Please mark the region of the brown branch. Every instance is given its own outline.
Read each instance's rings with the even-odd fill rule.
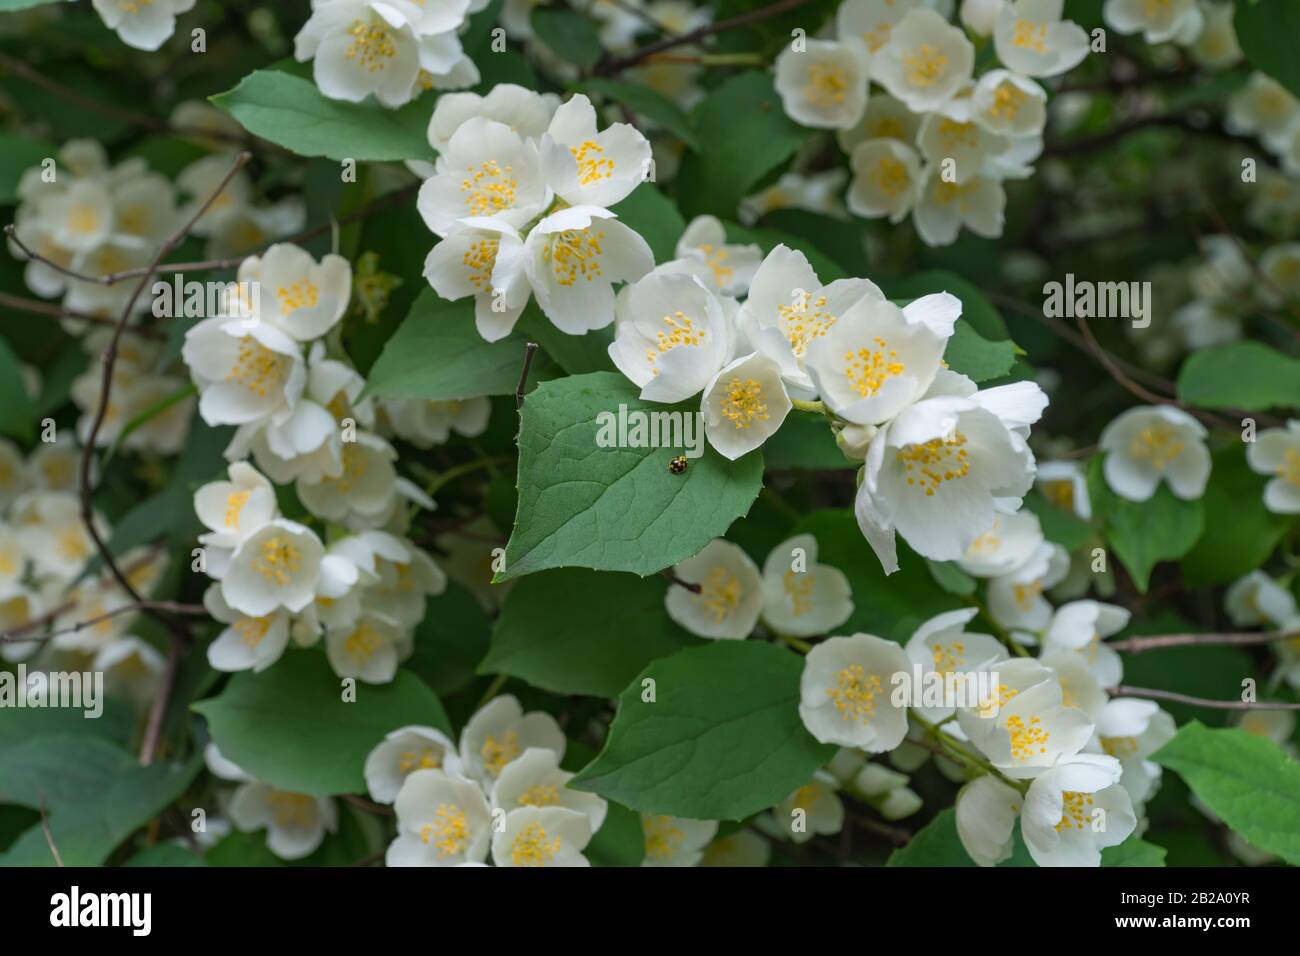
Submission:
[[[140,765],[149,765],[156,755],[168,706],[176,680],[181,653],[185,642],[174,634],[168,645],[168,651],[160,686],[151,704],[139,758]]]
[[[697,594],[701,593],[702,589],[700,584],[685,581],[677,577],[673,571],[665,568],[658,572],[673,585],[679,586],[693,593]]]
[[[107,317],[64,308],[56,304],[16,296],[0,291],[0,307],[56,318],[66,318],[109,327],[114,326],[117,321]],[[143,328],[132,328],[132,332],[148,338],[162,339],[164,336],[156,330]]]
[[[521,410],[525,397],[524,391],[529,373],[535,354],[539,347],[537,343],[529,341],[526,345],[524,358],[520,376],[515,393],[516,407]]]
[[[595,66],[593,73],[603,76],[612,75],[639,64],[658,53],[694,42],[707,36],[744,26],[776,16],[805,5],[812,0],[781,0],[773,4],[706,25],[684,34],[659,40],[622,57],[602,61]]]
[[[350,794],[343,794],[342,799],[346,802],[366,812],[391,817],[395,815],[395,811],[392,807],[377,803],[358,795]]]
[[[1278,632],[1176,634],[1132,637],[1124,640],[1107,642],[1107,646],[1119,652],[1135,654],[1168,647],[1204,645],[1231,646],[1248,646],[1271,643],[1278,641],[1300,638],[1300,631],[1276,631]]]
[[[874,820],[862,814],[846,812],[847,819],[857,826],[882,837],[897,845],[905,845],[912,839],[913,835],[910,831],[904,828],[891,825],[885,822]]]
[[[39,800],[39,806],[42,828],[46,842],[58,867],[64,867],[64,863],[53,837],[49,822],[44,793],[41,793]]]
[[[1300,703],[1227,701],[1201,698],[1169,691],[1125,685],[1118,685],[1110,691],[1113,697],[1135,697],[1169,701],[1212,709],[1229,710],[1277,710],[1300,711]]]
[[[202,606],[169,601],[156,601],[144,600],[126,605],[76,623],[67,627],[32,636],[26,636],[28,631],[75,607],[75,602],[70,602],[53,611],[15,629],[0,635],[0,644],[47,641],[60,636],[77,633],[104,621],[125,613],[156,611],[179,615],[205,616],[209,612]]]

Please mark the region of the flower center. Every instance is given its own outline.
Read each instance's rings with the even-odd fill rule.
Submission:
[[[440,751],[430,746],[418,751],[404,751],[399,755],[398,768],[401,773],[405,775],[419,769],[439,769],[442,765],[442,755]]]
[[[469,281],[477,289],[481,291],[490,286],[491,276],[499,249],[500,241],[495,238],[484,238],[471,243],[462,257],[462,262],[469,272]]]
[[[905,72],[908,82],[917,87],[928,87],[934,85],[945,73],[949,58],[937,48],[927,43],[923,43],[903,56],[903,63],[906,68]]]
[[[966,663],[964,642],[958,641],[946,646],[938,642],[931,646],[932,661],[935,669],[941,673],[946,674],[954,671],[960,666]]]
[[[250,566],[267,580],[278,586],[283,586],[289,583],[301,567],[301,554],[291,541],[276,535],[262,542],[260,553],[254,557]]]
[[[251,496],[251,490],[242,490],[230,493],[227,498],[224,519],[224,526],[237,530],[239,525],[240,514]]]
[[[225,381],[244,386],[259,397],[266,397],[270,386],[278,384],[285,374],[288,363],[288,357],[268,348],[249,335],[240,339],[234,364],[225,377]]]
[[[553,273],[557,282],[564,287],[573,286],[579,277],[589,282],[601,276],[600,256],[602,252],[601,242],[606,234],[602,231],[594,232],[588,227],[582,229],[566,230],[555,235],[544,251],[544,258],[551,260]]]
[[[1028,96],[1023,90],[1011,83],[1005,82],[998,86],[994,94],[994,101],[988,112],[995,118],[1009,122],[1017,116],[1021,107]]]
[[[756,421],[767,421],[769,417],[767,405],[762,400],[763,395],[760,383],[753,379],[741,379],[737,377],[731,379],[727,384],[721,406],[722,415],[737,429],[746,429]]]
[[[1026,48],[1041,54],[1047,53],[1046,41],[1047,23],[1018,18],[1015,23],[1012,41],[1013,46],[1020,48]]]
[[[269,616],[263,617],[242,617],[235,622],[233,627],[245,645],[252,649],[256,649],[265,637],[269,629],[271,621]]]
[[[551,839],[544,828],[540,824],[533,822],[524,827],[515,837],[511,845],[511,859],[516,867],[540,867],[548,865],[559,851],[562,839],[558,836]]]
[[[540,807],[559,804],[560,800],[558,787],[554,785],[538,784],[525,791],[518,799],[521,805]]]
[[[1295,448],[1287,448],[1284,452],[1283,461],[1277,475],[1290,484],[1300,487],[1300,451]]]
[[[909,187],[910,177],[907,167],[902,161],[890,156],[882,156],[877,163],[871,175],[871,179],[880,192],[892,199],[898,198]]]
[[[1160,422],[1138,432],[1129,443],[1129,454],[1135,459],[1149,461],[1156,470],[1162,471],[1181,453],[1185,446],[1171,427]]]
[[[314,798],[303,794],[272,791],[267,798],[277,824],[282,827],[310,827],[315,821],[316,802]]]
[[[671,817],[660,816],[643,819],[643,830],[645,838],[645,857],[653,859],[666,859],[673,855],[685,838],[684,832],[675,825]]]
[[[716,624],[721,624],[727,616],[734,612],[739,605],[743,592],[739,579],[733,575],[721,564],[712,568],[702,583],[700,592],[695,597],[695,602],[703,607],[712,617]]]
[[[931,439],[927,442],[909,445],[897,452],[896,459],[904,463],[907,483],[924,489],[927,496],[932,496],[937,488],[945,482],[966,477],[970,470],[969,452],[964,447],[969,440],[960,432],[955,432],[952,437]]]
[[[861,664],[850,664],[838,672],[835,686],[829,687],[825,690],[843,720],[850,720],[860,723],[868,723],[875,710],[875,699],[882,687],[880,679],[876,674],[867,674]]]
[[[715,247],[711,244],[702,244],[698,248],[705,258],[706,265],[712,271],[715,284],[720,288],[728,286],[734,279],[734,268],[723,264],[730,254],[724,247]]]
[[[798,572],[790,570],[783,575],[783,591],[790,600],[792,612],[797,618],[812,609],[813,604],[812,595],[815,583],[814,576],[806,572]]]
[[[822,63],[814,63],[808,68],[807,81],[804,90],[805,95],[812,104],[825,107],[843,103],[848,90],[848,82],[846,71],[836,64]]]
[[[1093,804],[1093,795],[1066,790],[1063,794],[1063,813],[1061,821],[1055,827],[1056,832],[1074,829],[1082,831],[1086,828],[1089,809]]]
[[[818,295],[814,300],[805,294],[800,296],[796,304],[782,305],[778,306],[778,322],[795,355],[801,357],[813,340],[824,335],[837,320],[837,316],[825,310],[827,301],[824,295]]]
[[[344,640],[344,650],[352,657],[363,661],[368,660],[384,645],[384,640],[369,622],[363,622]]]
[[[282,315],[287,316],[304,307],[314,307],[319,301],[319,288],[308,279],[298,279],[287,287],[282,286],[277,289],[275,295],[280,304],[280,311]]]
[[[518,181],[512,177],[513,170],[511,166],[502,166],[495,160],[489,160],[480,164],[477,170],[472,166],[467,167],[467,174],[460,185],[466,208],[471,216],[490,216],[514,207]]]
[[[614,161],[604,156],[604,148],[588,139],[576,148],[571,147],[570,150],[578,166],[579,185],[589,185],[611,177],[615,169]]]
[[[431,845],[437,849],[440,857],[448,857],[456,855],[464,851],[469,843],[469,830],[466,815],[457,804],[445,804],[439,804],[435,811],[432,822],[422,825],[420,832],[422,841],[427,845]]]
[[[1007,727],[1010,738],[1010,747],[1013,758],[1023,763],[1031,759],[1036,753],[1040,755],[1046,754],[1051,735],[1042,725],[1041,718],[1036,716],[1030,718],[1027,724],[1020,715],[1012,715],[1007,722]]]
[[[874,338],[875,349],[865,347],[854,351],[847,351],[844,356],[845,363],[844,372],[854,390],[862,397],[876,396],[885,381],[904,372],[906,367],[904,363],[896,361],[898,354],[896,350],[889,349],[887,342],[879,337]]]
[[[491,776],[496,777],[504,767],[516,758],[521,752],[517,733],[514,729],[506,731],[499,742],[493,735],[488,735],[480,750],[480,755],[483,759],[485,768]]]
[[[357,61],[358,65],[371,73],[385,69],[388,61],[396,55],[396,46],[392,39],[389,26],[378,19],[373,21],[353,20],[346,33],[352,38],[345,52],[345,59]]]

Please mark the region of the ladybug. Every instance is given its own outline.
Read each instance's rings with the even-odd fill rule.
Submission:
[[[675,475],[680,475],[686,472],[689,463],[686,455],[680,455],[671,459],[668,466],[669,471]]]

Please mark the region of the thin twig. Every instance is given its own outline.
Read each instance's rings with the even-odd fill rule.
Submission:
[[[92,324],[110,327],[116,325],[116,320],[108,317],[67,309],[56,304],[29,299],[0,292],[0,307],[34,314],[45,315],[55,318],[67,318]],[[142,328],[132,328],[132,332],[148,338],[161,339],[165,337],[157,330]]]
[[[53,837],[49,822],[44,793],[41,793],[39,801],[39,805],[42,829],[48,846],[58,867],[64,867],[65,865]]]
[[[1252,633],[1190,633],[1134,637],[1118,641],[1108,641],[1106,645],[1119,652],[1135,654],[1158,649],[1181,646],[1210,645],[1250,646],[1300,638],[1300,631],[1279,631]]]
[[[144,600],[119,607],[99,615],[78,622],[70,626],[34,636],[27,636],[27,631],[75,607],[75,602],[70,602],[42,617],[13,630],[0,635],[0,644],[46,641],[64,635],[77,633],[84,629],[125,613],[155,611],[181,615],[204,616],[209,612],[202,606],[170,601],[158,601]]]
[[[697,594],[701,593],[702,589],[700,584],[685,581],[676,576],[674,572],[669,569],[662,569],[659,573],[673,585],[679,586],[693,593]]]
[[[350,794],[343,794],[342,799],[346,802],[366,812],[391,817],[395,815],[395,811],[392,807],[372,801],[358,795]]]
[[[174,634],[168,644],[168,652],[159,688],[152,702],[141,747],[139,761],[141,765],[150,765],[156,755],[170,698],[175,683],[184,642]]]
[[[1164,700],[1212,709],[1229,710],[1277,710],[1300,711],[1300,703],[1266,702],[1251,702],[1228,700],[1218,700],[1196,697],[1165,690],[1137,687],[1126,685],[1117,685],[1111,692],[1113,697],[1134,697]]]
[[[526,345],[525,353],[519,381],[515,393],[516,405],[517,409],[522,409],[525,396],[524,392],[532,362],[535,354],[539,347],[537,343],[529,341]]]

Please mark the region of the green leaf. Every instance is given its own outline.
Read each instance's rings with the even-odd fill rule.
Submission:
[[[276,70],[256,70],[229,91],[210,97],[210,101],[236,119],[248,132],[307,157],[322,156],[333,160],[394,161],[413,159],[432,160],[434,153],[427,140],[427,127],[432,107],[432,99],[418,100],[397,110],[387,109],[375,102],[353,103],[326,98],[311,80]]]
[[[538,7],[533,9],[530,19],[530,24],[536,37],[560,59],[585,71],[593,67],[603,54],[603,46],[592,22],[586,17],[573,11]]]
[[[19,360],[5,340],[0,337],[0,433],[24,441],[30,441],[33,436],[33,427],[36,420],[36,414],[33,401],[27,391]]]
[[[774,88],[772,76],[766,72],[750,71],[735,75],[710,92],[693,110],[690,120],[700,142],[710,144],[708,152],[688,152],[676,180],[682,210],[692,216],[706,212],[732,219],[741,198],[749,194],[764,176],[792,157],[810,134],[787,117]]]
[[[907,640],[918,625],[934,615],[961,607],[961,601],[946,592],[935,582],[922,559],[899,540],[899,570],[887,578],[876,556],[866,544],[851,509],[826,509],[815,512],[796,525],[790,534],[811,533],[818,542],[818,561],[840,569],[848,578],[853,593],[854,613],[836,632],[840,634],[863,632],[902,642]]]
[[[1294,520],[1291,516],[1274,514],[1263,504],[1263,490],[1269,478],[1251,470],[1245,460],[1244,446],[1233,445],[1214,454],[1210,478],[1202,500],[1208,515],[1231,515],[1231,520],[1209,520],[1193,549],[1182,558],[1184,581],[1190,587],[1228,583],[1263,565]]]
[[[699,151],[699,142],[687,116],[676,104],[648,86],[618,81],[605,78],[591,78],[583,82],[583,89],[601,94],[627,107],[634,115],[651,121],[685,142],[692,149]]]
[[[668,583],[660,577],[642,578],[627,574],[594,572],[581,569],[565,569],[538,573],[519,581],[508,595],[492,637],[491,648],[478,670],[484,674],[507,674],[554,693],[615,697],[652,661],[701,642],[670,621],[663,606]]]
[[[625,406],[628,411],[674,412],[698,429],[697,405],[666,406],[640,400],[637,389],[618,373],[598,372],[544,383],[531,393],[523,406],[520,432],[519,503],[500,581],[549,568],[572,566],[650,574],[693,555],[747,511],[760,489],[763,464],[758,450],[731,463],[706,445],[701,456],[690,461],[686,473],[674,475],[667,466],[682,447],[636,448],[600,447],[598,439]]]
[[[787,233],[768,228],[746,227],[723,221],[728,242],[757,244],[766,256],[777,244],[783,244],[804,254],[823,285],[847,277],[848,273],[834,260],[815,246],[811,240],[804,236]]]
[[[460,400],[485,395],[513,394],[518,384],[527,340],[517,331],[497,342],[487,343],[475,328],[472,302],[446,303],[430,289],[422,290],[403,322],[387,343],[370,371],[366,389],[368,395],[389,398],[419,398],[442,401]],[[533,363],[530,381],[549,373],[550,362],[540,355]]]
[[[661,263],[676,258],[676,245],[686,227],[685,221],[671,200],[651,183],[642,183],[628,196],[616,205],[612,209],[624,223],[643,237],[649,245],[657,262]]]
[[[644,838],[640,815],[615,802],[609,802],[605,820],[584,852],[593,865],[612,867],[635,867],[640,865],[644,856]]]
[[[1183,402],[1210,409],[1227,408],[1249,411],[1300,407],[1300,362],[1258,342],[1241,341],[1229,345],[1196,351],[1186,360],[1179,373],[1177,384],[1178,397]]]
[[[1060,545],[1071,552],[1083,547],[1094,535],[1091,525],[1072,512],[1049,501],[1037,490],[1024,497],[1025,507],[1038,516],[1043,533],[1047,540]]]
[[[616,367],[609,356],[608,348],[614,339],[614,324],[579,335],[570,335],[559,330],[540,310],[535,303],[530,303],[521,316],[516,328],[525,338],[538,343],[546,356],[552,360],[566,373],[575,375],[598,371],[615,371]]]
[[[893,851],[885,865],[889,867],[972,867],[976,865],[963,848],[956,828],[955,809],[945,807],[928,824],[914,834],[907,844]]]
[[[72,0],[0,0],[0,11],[6,12],[24,10],[37,6],[49,4],[57,2],[72,2]]]
[[[833,756],[835,748],[816,742],[802,725],[798,712],[802,658],[782,648],[753,641],[717,641],[653,662],[623,693],[605,746],[596,760],[570,781],[570,786],[595,792],[639,811],[698,819],[740,819],[776,804],[804,783]],[[643,702],[643,680],[654,680],[655,701]]]
[[[1016,358],[1016,345],[1009,340],[990,341],[981,336],[971,325],[959,319],[944,351],[944,361],[951,370],[966,375],[977,384],[999,378],[1010,372]]]
[[[440,696],[448,696],[463,688],[473,681],[476,669],[489,647],[490,624],[480,603],[468,590],[454,582],[449,582],[443,594],[428,598],[425,615],[415,632],[414,653],[405,666],[420,677]]]
[[[1102,516],[1107,541],[1142,593],[1146,593],[1152,568],[1162,560],[1174,560],[1188,553],[1202,533],[1205,521],[1205,511],[1201,500],[1186,501],[1176,497],[1163,482],[1152,498],[1144,502],[1133,502],[1115,495],[1106,484],[1102,472],[1102,455],[1094,459],[1089,474],[1089,492],[1094,514]]]
[[[236,673],[219,696],[195,704],[193,708],[208,719],[210,734],[224,755],[261,782],[286,790],[320,796],[364,791],[362,770],[365,758],[389,731],[414,723],[452,732],[438,697],[417,677],[400,669],[392,683],[380,685],[357,683],[354,703],[343,702],[341,682],[320,652],[291,651],[265,673]]]
[[[1119,845],[1103,848],[1101,855],[1101,865],[1105,867],[1165,867],[1166,850],[1162,847],[1148,843],[1136,837],[1131,837]]]
[[[947,592],[957,596],[968,596],[974,593],[976,586],[976,580],[964,572],[955,562],[947,561],[941,562],[933,561],[926,559],[926,564],[935,582]]]
[[[18,136],[10,133],[0,132],[0,206],[17,202],[17,188],[22,175],[28,169],[39,165],[44,158],[54,158],[56,150],[53,146],[44,140]]]
[[[764,443],[763,449],[766,466],[770,470],[834,470],[857,468],[841,451],[824,415],[795,411],[789,414],[779,430]]]
[[[1294,39],[1300,35],[1300,7],[1291,0],[1238,0],[1234,16],[1234,26],[1240,46],[1247,60],[1252,66],[1276,80],[1291,91],[1293,95],[1300,97],[1300,63],[1295,56]]]
[[[134,855],[122,865],[128,867],[168,868],[177,867],[204,867],[208,865],[204,859],[185,847],[164,843],[149,847]]]
[[[995,341],[1008,338],[1009,332],[999,312],[976,286],[961,276],[946,270],[928,270],[904,278],[882,283],[883,289],[890,298],[910,301],[926,295],[941,292],[948,292],[962,301],[962,319],[984,338]]]
[[[1178,774],[1209,809],[1256,848],[1281,857],[1293,865],[1300,864],[1300,764],[1267,739],[1235,728],[1212,730],[1195,721],[1180,728],[1178,734],[1150,758]]]

